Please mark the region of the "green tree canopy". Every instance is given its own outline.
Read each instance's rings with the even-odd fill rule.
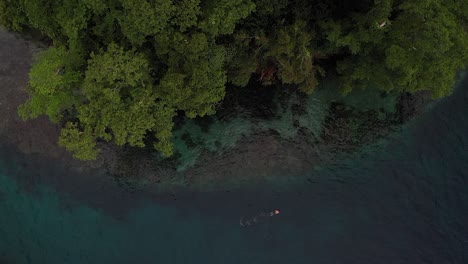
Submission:
[[[148,143],[167,156],[172,155],[172,139],[173,119],[177,114],[192,118],[215,113],[217,104],[224,98],[226,85],[245,86],[253,80],[265,85],[275,83],[292,85],[307,93],[313,92],[325,70],[338,73],[344,93],[355,87],[370,87],[386,91],[409,92],[429,89],[435,98],[449,94],[456,73],[468,63],[468,1],[448,0],[373,0],[353,1],[331,0],[105,0],[0,0],[0,23],[11,30],[36,30],[49,38],[53,44],[48,50],[39,53],[31,70],[28,90],[30,97],[19,109],[20,116],[26,119],[45,114],[53,121],[63,125],[59,142],[81,159],[93,159],[99,154],[98,141],[141,147]]]
[[[12,1],[0,0],[0,9],[5,12],[0,18],[2,23],[11,29],[20,30],[26,27],[39,30],[54,42],[53,46],[39,55],[30,73],[30,99],[20,107],[19,112],[24,119],[33,118],[46,113],[52,121],[64,123],[59,143],[74,153],[75,157],[82,159],[94,159],[98,152],[96,141],[110,141],[116,144],[143,147],[145,138],[151,133],[156,138],[153,146],[167,156],[172,155],[172,120],[178,111],[191,118],[214,113],[216,104],[224,98],[226,79],[224,47],[216,43],[216,37],[222,34],[232,34],[237,22],[254,10],[255,6],[250,0],[234,0],[203,2],[196,0],[149,0],[73,1],[69,0],[53,1],[40,1],[24,0]]]

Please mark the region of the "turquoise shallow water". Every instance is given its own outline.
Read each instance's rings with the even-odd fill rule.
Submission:
[[[382,147],[377,146],[360,155],[329,167],[320,168],[305,175],[302,185],[289,191],[278,192],[270,186],[247,192],[191,193],[163,196],[141,193],[129,193],[103,180],[98,181],[88,175],[79,177],[68,170],[43,161],[33,161],[12,152],[6,148],[0,149],[0,263],[275,263],[468,263],[468,80],[466,79],[452,96],[443,100]],[[275,208],[282,209],[282,214],[254,227],[242,228],[239,224],[240,217]]]

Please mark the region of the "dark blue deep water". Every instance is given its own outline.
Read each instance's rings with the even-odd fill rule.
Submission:
[[[268,187],[256,190],[213,193],[190,193],[160,196],[154,193],[130,193],[112,184],[87,175],[73,175],[71,171],[54,164],[16,154],[6,147],[0,149],[0,263],[164,263],[233,263],[237,264],[262,263],[350,263],[354,264],[403,263],[461,263],[468,263],[468,79],[465,79],[450,97],[444,99],[383,144],[370,147],[366,152],[339,163],[312,171],[305,175],[303,184],[280,192]],[[280,208],[281,214],[255,226],[244,228],[239,225],[240,216]]]

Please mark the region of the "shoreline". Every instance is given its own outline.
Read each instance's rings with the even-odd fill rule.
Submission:
[[[318,165],[323,165],[340,157],[341,143],[346,149],[350,146],[352,151],[360,146],[345,141],[334,146],[325,140],[325,144],[310,143],[311,133],[301,127],[295,127],[302,117],[291,111],[291,127],[297,130],[296,135],[288,140],[268,126],[278,126],[275,122],[283,122],[275,120],[262,131],[250,131],[247,136],[243,135],[230,147],[213,152],[202,149],[194,164],[183,171],[177,171],[172,165],[162,166],[151,155],[147,155],[144,150],[129,150],[133,158],[128,158],[128,153],[109,144],[105,144],[101,154],[96,161],[86,162],[76,160],[64,149],[57,145],[59,130],[58,125],[52,123],[44,116],[24,122],[17,116],[16,109],[27,97],[24,88],[27,84],[28,74],[32,61],[33,55],[39,48],[29,40],[21,38],[0,28],[0,40],[4,49],[0,56],[5,65],[1,70],[0,82],[7,91],[0,101],[2,106],[0,113],[1,124],[0,129],[0,138],[9,145],[15,146],[20,153],[47,159],[51,162],[80,171],[100,170],[111,175],[118,184],[130,190],[151,186],[161,191],[175,189],[190,189],[198,191],[212,191],[220,188],[225,189],[245,188],[267,182],[282,175],[303,175]],[[414,96],[408,95],[403,101],[401,109],[412,113],[399,113],[399,115],[413,116],[418,113],[414,101]],[[342,118],[339,113],[334,117],[328,113],[331,134],[335,137],[331,139],[332,144],[337,140],[341,141],[340,134],[334,135],[333,125]],[[345,136],[350,132],[345,129],[340,132]],[[425,95],[421,96],[423,103]],[[304,98],[299,101],[309,100]]]

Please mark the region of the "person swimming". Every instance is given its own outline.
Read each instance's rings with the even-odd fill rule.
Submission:
[[[241,217],[240,221],[240,225],[244,227],[252,226],[265,221],[269,218],[274,216],[280,214],[280,210],[277,209],[268,213],[262,212],[252,217],[246,218],[245,216]]]

